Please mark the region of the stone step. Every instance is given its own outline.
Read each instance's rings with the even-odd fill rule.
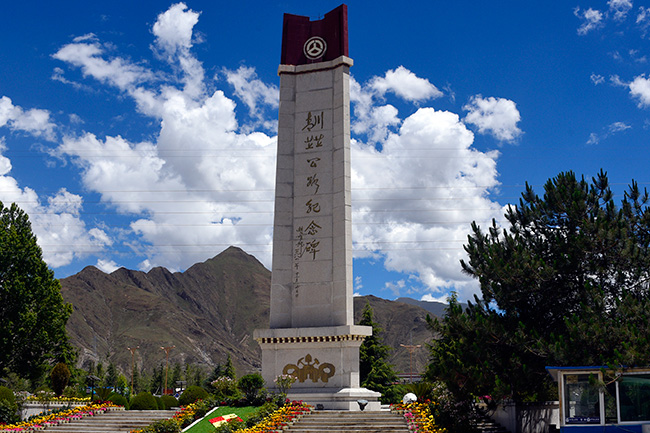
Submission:
[[[322,411],[315,411],[296,422],[285,431],[289,433],[330,433],[333,431],[345,433],[404,432],[408,432],[408,426],[403,416],[386,411],[376,412]]]
[[[117,410],[101,414],[76,420],[56,426],[50,426],[46,428],[46,432],[61,433],[121,433],[145,427],[156,421],[171,418],[176,412],[172,410],[158,411],[131,411]]]

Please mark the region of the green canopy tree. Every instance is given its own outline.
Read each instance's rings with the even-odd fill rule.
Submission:
[[[38,378],[55,363],[62,362],[73,365],[75,354],[66,334],[65,325],[72,311],[72,305],[64,302],[60,289],[60,284],[42,258],[42,252],[32,231],[28,216],[14,204],[6,208],[0,201],[0,373],[14,372],[20,376],[32,379]]]
[[[549,397],[549,377],[543,368],[547,365],[646,365],[650,355],[649,332],[650,232],[650,212],[648,208],[648,194],[640,191],[636,183],[632,182],[619,207],[615,204],[606,174],[602,171],[590,183],[571,172],[562,173],[545,183],[543,197],[538,196],[528,184],[517,206],[509,206],[505,216],[509,225],[505,230],[493,222],[486,232],[474,222],[466,247],[469,259],[461,263],[464,272],[478,279],[482,294],[463,311],[455,299],[451,300],[446,318],[430,323],[441,338],[433,345],[428,377],[444,379],[449,389],[459,394],[489,395],[520,400]]]

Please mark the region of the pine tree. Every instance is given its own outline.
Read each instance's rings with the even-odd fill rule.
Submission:
[[[104,381],[104,385],[108,387],[115,388],[117,387],[119,376],[118,372],[115,366],[112,362],[109,362],[109,364],[106,371],[106,376]]]
[[[392,367],[387,361],[390,354],[390,347],[384,344],[380,336],[382,330],[379,325],[373,320],[374,313],[372,308],[368,302],[364,307],[359,325],[372,327],[372,335],[365,338],[360,348],[360,380],[362,386],[388,395],[390,387],[398,380],[397,376]]]
[[[228,354],[227,359],[225,365],[223,369],[223,376],[228,377],[232,379],[236,379],[236,371],[231,358],[230,354]]]
[[[648,193],[640,191],[634,181],[617,208],[606,174],[602,172],[589,183],[570,172],[560,174],[546,183],[542,198],[527,184],[518,205],[509,207],[505,216],[510,226],[501,229],[495,222],[485,231],[474,223],[465,249],[470,259],[460,262],[464,271],[480,282],[481,294],[464,311],[453,298],[443,321],[430,321],[439,338],[433,345],[429,377],[444,379],[449,389],[459,393],[511,398],[518,400],[549,397],[550,381],[545,365],[646,365],[650,355],[650,341],[646,338],[650,330],[650,215]]]

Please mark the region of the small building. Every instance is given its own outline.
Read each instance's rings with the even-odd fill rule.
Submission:
[[[605,366],[585,366],[581,367],[545,367],[558,384],[560,419],[560,428],[562,433],[612,433],[616,432],[635,433],[650,433],[650,367],[640,368],[622,368],[614,370]]]

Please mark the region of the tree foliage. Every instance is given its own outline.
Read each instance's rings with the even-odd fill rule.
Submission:
[[[398,379],[393,367],[387,361],[390,354],[390,347],[384,344],[380,336],[382,329],[377,322],[374,321],[374,312],[368,301],[362,312],[362,317],[359,325],[372,327],[372,335],[365,338],[360,347],[360,381],[362,386],[375,391],[380,392],[387,397],[393,399],[392,390],[392,386]]]
[[[0,373],[14,372],[23,377],[38,378],[48,369],[48,364],[56,362],[64,362],[71,364],[74,359],[74,351],[69,343],[65,328],[66,323],[72,311],[72,306],[64,302],[60,289],[59,282],[42,258],[42,252],[32,231],[28,216],[14,204],[6,208],[0,201]]]
[[[53,390],[57,396],[61,396],[64,390],[68,384],[71,377],[71,373],[68,367],[65,363],[58,363],[52,370],[50,374],[52,385]]]
[[[444,378],[449,389],[458,394],[506,396],[519,400],[546,397],[550,387],[544,367],[550,365],[646,365],[650,356],[650,297],[648,292],[650,279],[650,215],[647,192],[641,192],[634,181],[617,207],[606,175],[603,171],[589,183],[567,171],[550,180],[544,185],[544,196],[540,198],[528,184],[517,206],[509,206],[505,216],[510,226],[502,230],[494,220],[486,232],[474,222],[466,247],[469,260],[460,262],[464,272],[478,279],[482,294],[463,311],[456,299],[451,299],[446,318],[430,323],[441,338],[432,346],[432,362],[428,373],[431,378]]]

